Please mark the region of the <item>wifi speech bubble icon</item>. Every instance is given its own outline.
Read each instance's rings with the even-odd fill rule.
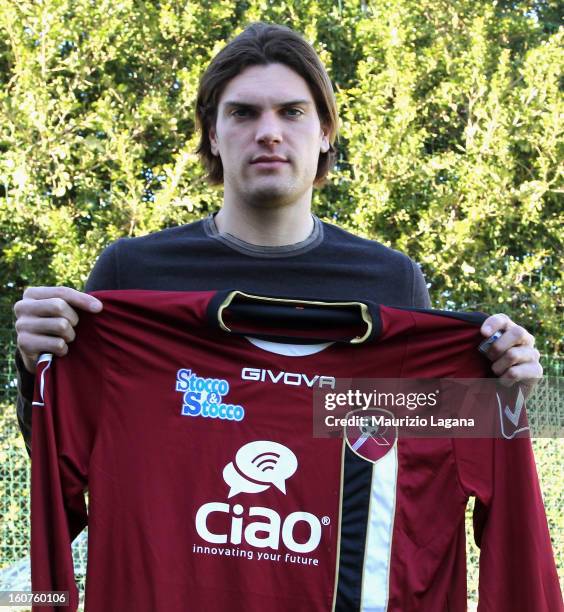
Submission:
[[[285,481],[296,472],[298,464],[296,456],[290,449],[283,445],[272,441],[261,440],[249,443],[241,447],[236,454],[235,461],[226,465],[223,471],[223,478],[230,488],[228,499],[241,492],[250,493],[258,493],[268,489],[272,484],[282,492],[286,494]]]

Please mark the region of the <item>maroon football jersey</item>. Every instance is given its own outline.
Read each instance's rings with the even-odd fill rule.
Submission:
[[[131,290],[96,292],[105,305],[101,314],[82,314],[75,342],[63,359],[42,356],[38,365],[32,435],[32,589],[70,592],[72,611],[78,604],[70,542],[89,525],[86,612],[125,611],[294,612],[366,610],[447,612],[467,609],[464,521],[467,498],[476,496],[475,531],[481,547],[480,609],[486,611],[558,611],[562,602],[529,439],[378,439],[368,431],[348,438],[312,436],[312,405],[314,390],[331,388],[337,378],[481,378],[489,376],[489,363],[475,350],[481,338],[476,321],[439,312],[372,307],[363,343],[329,342],[297,351],[226,331],[226,294],[211,292],[160,292]]]

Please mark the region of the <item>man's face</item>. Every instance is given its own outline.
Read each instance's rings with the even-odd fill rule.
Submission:
[[[284,64],[275,64],[250,66],[229,82],[219,101],[216,124],[209,134],[213,154],[220,157],[223,165],[225,198],[256,206],[285,206],[296,202],[311,193],[320,153],[329,151],[329,142],[320,121],[312,95],[305,80]]]

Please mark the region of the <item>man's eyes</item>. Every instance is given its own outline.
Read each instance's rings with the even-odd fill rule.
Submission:
[[[252,113],[251,109],[243,108],[238,108],[240,109],[235,109],[231,112],[231,116],[238,117],[247,117],[251,115]]]
[[[257,116],[258,112],[252,109],[248,108],[238,108],[231,111],[230,115],[236,118],[248,118]],[[293,107],[282,108],[281,113],[284,115],[291,118],[297,118],[305,114],[301,108]]]

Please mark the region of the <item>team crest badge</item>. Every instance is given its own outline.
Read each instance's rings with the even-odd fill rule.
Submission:
[[[364,459],[376,463],[392,450],[397,440],[397,427],[385,423],[394,417],[391,413],[382,409],[352,411],[347,416],[347,424],[345,428],[345,439],[351,450]]]

